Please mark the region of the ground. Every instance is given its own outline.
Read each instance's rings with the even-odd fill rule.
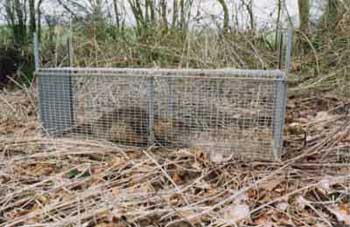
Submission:
[[[288,103],[288,112],[286,117],[285,154],[280,162],[239,161],[233,160],[217,163],[212,163],[202,151],[185,149],[177,150],[153,149],[145,150],[125,148],[109,143],[63,139],[54,140],[41,137],[37,117],[35,88],[23,88],[18,90],[2,91],[0,97],[0,226],[119,226],[278,226],[350,226],[350,121],[349,108],[350,100],[337,97],[331,94],[307,93],[291,96]]]

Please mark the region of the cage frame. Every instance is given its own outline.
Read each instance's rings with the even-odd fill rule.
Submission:
[[[72,78],[79,76],[85,76],[92,77],[101,75],[108,76],[116,76],[139,77],[146,78],[148,82],[148,102],[149,126],[148,145],[154,145],[154,135],[153,131],[154,121],[154,88],[154,80],[158,78],[175,78],[182,77],[186,78],[217,79],[226,79],[247,80],[268,81],[275,84],[274,106],[273,127],[273,146],[272,151],[274,160],[279,160],[283,152],[283,132],[287,98],[287,82],[285,72],[278,70],[256,70],[232,69],[228,68],[224,69],[183,69],[135,68],[81,68],[68,67],[64,68],[39,68],[35,74],[38,79],[38,106],[39,118],[42,124],[44,134],[51,136],[59,136],[59,133],[49,133],[45,130],[53,124],[48,117],[49,116],[45,108],[48,105],[57,105],[57,103],[45,103],[45,96],[47,96],[44,86],[48,83],[56,83],[51,78],[60,78],[56,82],[62,89],[60,94],[53,94],[59,97],[61,106],[56,106],[55,110],[60,111],[53,114],[59,118],[55,120],[61,122],[59,126],[63,127],[57,131],[63,130],[74,125],[74,118],[73,114],[74,108],[72,98],[73,94],[72,87]]]

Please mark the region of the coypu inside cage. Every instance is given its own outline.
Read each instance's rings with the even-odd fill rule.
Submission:
[[[282,139],[286,98],[286,83],[284,73],[277,70],[233,70],[229,69],[213,70],[127,69],[102,69],[54,68],[37,70],[38,81],[40,117],[44,132],[49,135],[93,139],[102,139],[121,144],[137,146],[147,146],[155,144],[176,147],[198,147],[210,152],[222,152],[226,154],[253,159],[276,159],[281,155],[282,147]]]

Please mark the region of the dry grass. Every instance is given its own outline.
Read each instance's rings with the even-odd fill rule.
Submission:
[[[125,148],[109,143],[63,139],[54,140],[40,137],[39,126],[36,115],[34,94],[29,91],[19,90],[0,94],[0,185],[0,226],[170,226],[296,226],[342,226],[350,224],[350,180],[350,131],[349,116],[345,109],[350,100],[339,100],[333,97],[318,98],[318,95],[292,99],[289,103],[289,111],[287,119],[286,154],[281,163],[253,162],[246,163],[234,160],[212,163],[202,150],[168,150],[154,149],[144,150]]]

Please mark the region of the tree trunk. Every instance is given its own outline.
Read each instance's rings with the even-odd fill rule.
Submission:
[[[30,25],[30,34],[34,34],[32,33],[36,32],[36,15],[35,4],[35,0],[29,0],[28,5],[29,3],[29,11],[30,23],[29,21]]]
[[[277,0],[278,7],[277,14],[276,28],[275,35],[275,50],[278,50],[279,46],[279,39],[280,33],[279,33],[281,21],[282,5],[282,0]]]
[[[249,16],[250,22],[250,30],[253,31],[255,30],[255,22],[254,17],[253,4],[253,0],[249,0],[249,2],[247,3],[245,3],[245,0],[242,0],[245,6]]]
[[[172,23],[172,29],[175,29],[177,23],[178,13],[178,0],[173,0],[173,8]]]
[[[300,30],[305,33],[308,33],[309,29],[309,15],[310,7],[309,0],[298,0],[299,15],[300,25]]]
[[[162,25],[165,31],[166,33],[168,29],[167,13],[167,9],[166,0],[160,0],[160,9],[162,20]]]
[[[120,28],[120,24],[119,11],[118,4],[117,0],[113,0],[113,4],[115,15],[115,17],[117,28]]]
[[[155,13],[154,4],[153,0],[146,0],[145,9],[145,10],[148,15],[146,16],[151,18],[148,18],[148,20],[154,27],[156,22],[155,16]]]
[[[41,6],[44,0],[39,0],[37,7],[37,29],[38,39],[41,40],[41,14],[42,16],[41,10]]]
[[[221,5],[222,6],[224,15],[223,28],[224,33],[227,33],[229,29],[229,11],[225,0],[218,0],[218,1]]]
[[[26,37],[26,28],[25,17],[26,17],[24,12],[22,11],[22,7],[24,8],[20,2],[19,0],[15,0],[15,9],[17,17],[17,24],[14,26],[18,26],[18,33],[17,35],[19,36],[18,39],[22,45],[23,44],[24,44]]]
[[[185,5],[185,0],[180,0],[180,25],[181,28],[184,32],[186,25],[186,20]]]
[[[143,14],[140,2],[138,1],[140,0],[128,0],[130,6],[135,19],[138,31],[141,32],[141,31],[146,25]]]
[[[27,37],[26,26],[26,19],[25,6],[18,0],[6,0],[4,4],[6,13],[6,17],[8,24],[12,31],[13,37],[15,44],[21,46],[24,44]]]

